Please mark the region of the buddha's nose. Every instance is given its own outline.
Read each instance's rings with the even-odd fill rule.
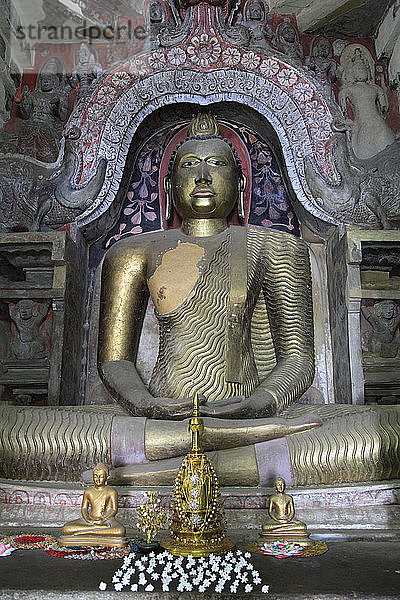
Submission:
[[[195,181],[196,184],[205,183],[210,184],[212,183],[212,179],[210,174],[208,168],[207,164],[203,161],[200,164],[198,174]]]

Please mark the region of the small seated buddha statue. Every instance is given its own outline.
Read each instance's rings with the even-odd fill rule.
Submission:
[[[295,513],[293,497],[285,493],[286,482],[282,477],[278,477],[275,482],[276,494],[272,495],[269,500],[268,512],[270,519],[262,527],[262,531],[261,536],[268,541],[278,540],[285,540],[294,542],[303,546],[308,546],[312,544],[308,534],[306,524],[295,519]]]
[[[64,525],[59,541],[60,545],[68,547],[75,546],[92,546],[123,547],[128,543],[125,537],[125,528],[114,518],[117,513],[117,493],[115,489],[106,485],[109,474],[107,466],[99,463],[93,470],[94,487],[89,488],[84,492],[81,509],[81,518],[69,522]]]

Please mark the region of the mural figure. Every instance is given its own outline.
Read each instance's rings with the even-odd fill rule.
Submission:
[[[107,45],[106,54],[107,68],[118,62],[125,60],[133,54],[133,48],[134,44],[131,39],[127,27],[122,26],[118,30],[116,38],[113,42]]]
[[[77,96],[77,100],[81,99],[89,93],[91,88],[102,75],[102,68],[97,59],[94,48],[90,49],[84,42],[74,52],[74,65],[69,82],[72,88],[78,88]]]
[[[242,25],[246,27],[250,30],[250,45],[255,49],[263,51],[269,50],[272,48],[271,43],[273,36],[273,31],[272,27],[266,20],[268,8],[262,0],[247,0],[243,12],[243,18]]]
[[[351,131],[351,147],[357,159],[369,159],[377,155],[395,142],[395,135],[385,120],[389,104],[385,91],[373,82],[373,60],[370,65],[370,56],[366,48],[359,45],[349,45],[342,53],[340,64],[341,75],[340,80],[339,103],[344,115],[348,114],[346,100],[351,104],[354,114],[354,120],[347,121]]]
[[[368,310],[364,305],[361,309],[364,317],[373,326],[373,331],[367,343],[369,350],[373,356],[384,358],[397,358],[400,348],[400,333],[398,328],[400,321],[400,313],[398,305],[392,300],[382,300],[375,303],[372,310]]]
[[[29,299],[23,299],[15,304],[11,303],[9,306],[10,317],[15,324],[19,335],[19,339],[11,342],[11,353],[18,359],[42,359],[49,357],[49,344],[47,340],[39,329],[40,325],[46,319],[50,304],[44,301],[41,305],[34,301]]]
[[[332,85],[336,80],[336,76],[337,64],[333,58],[333,54],[331,42],[327,38],[320,36],[315,39],[312,44],[310,57],[308,58],[307,63],[310,69],[321,84],[326,95],[335,100]]]
[[[296,65],[302,65],[304,56],[303,48],[300,43],[298,33],[295,27],[289,22],[285,21],[278,26],[274,39],[274,44],[277,49],[291,59]]]
[[[149,21],[150,19],[150,47],[155,48],[159,47],[159,34],[162,28],[166,27],[166,16],[163,8],[157,0],[152,0],[150,4]]]
[[[35,91],[30,91],[27,85],[16,95],[15,99],[23,120],[18,135],[18,144],[17,149],[18,153],[33,157],[43,162],[54,162],[57,158],[60,146],[58,130],[56,120],[65,121],[68,111],[68,98],[70,87],[64,85],[64,77],[60,72],[59,62],[53,57],[45,62],[37,77]]]

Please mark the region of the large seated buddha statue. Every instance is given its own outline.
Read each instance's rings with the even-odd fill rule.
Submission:
[[[86,407],[3,409],[2,424],[5,456],[3,477],[78,479],[80,472],[101,461],[111,465],[110,478],[113,483],[171,485],[183,457],[191,447],[188,423],[194,393],[201,395],[204,424],[203,448],[210,456],[222,485],[271,485],[280,474],[290,486],[393,478],[399,475],[400,408],[396,407],[375,407],[343,405],[299,406],[296,401],[312,383],[314,371],[313,325],[310,268],[306,243],[294,236],[257,227],[228,226],[228,218],[237,206],[239,217],[243,217],[243,198],[246,183],[235,148],[222,137],[214,117],[202,112],[191,122],[186,139],[174,150],[165,182],[167,216],[174,208],[183,221],[180,228],[133,236],[119,241],[107,252],[103,263],[98,364],[102,380],[121,408]],[[159,352],[148,390],[134,367],[149,295],[153,301],[160,331]],[[29,448],[23,460],[18,456],[18,446]]]

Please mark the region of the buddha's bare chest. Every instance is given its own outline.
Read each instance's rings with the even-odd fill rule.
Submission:
[[[147,282],[150,294],[158,314],[166,314],[176,309],[187,299],[191,296],[204,267],[213,253],[215,244],[209,244],[203,240],[201,242],[177,240],[167,248],[162,248],[158,251],[157,256],[152,258],[149,266]]]

